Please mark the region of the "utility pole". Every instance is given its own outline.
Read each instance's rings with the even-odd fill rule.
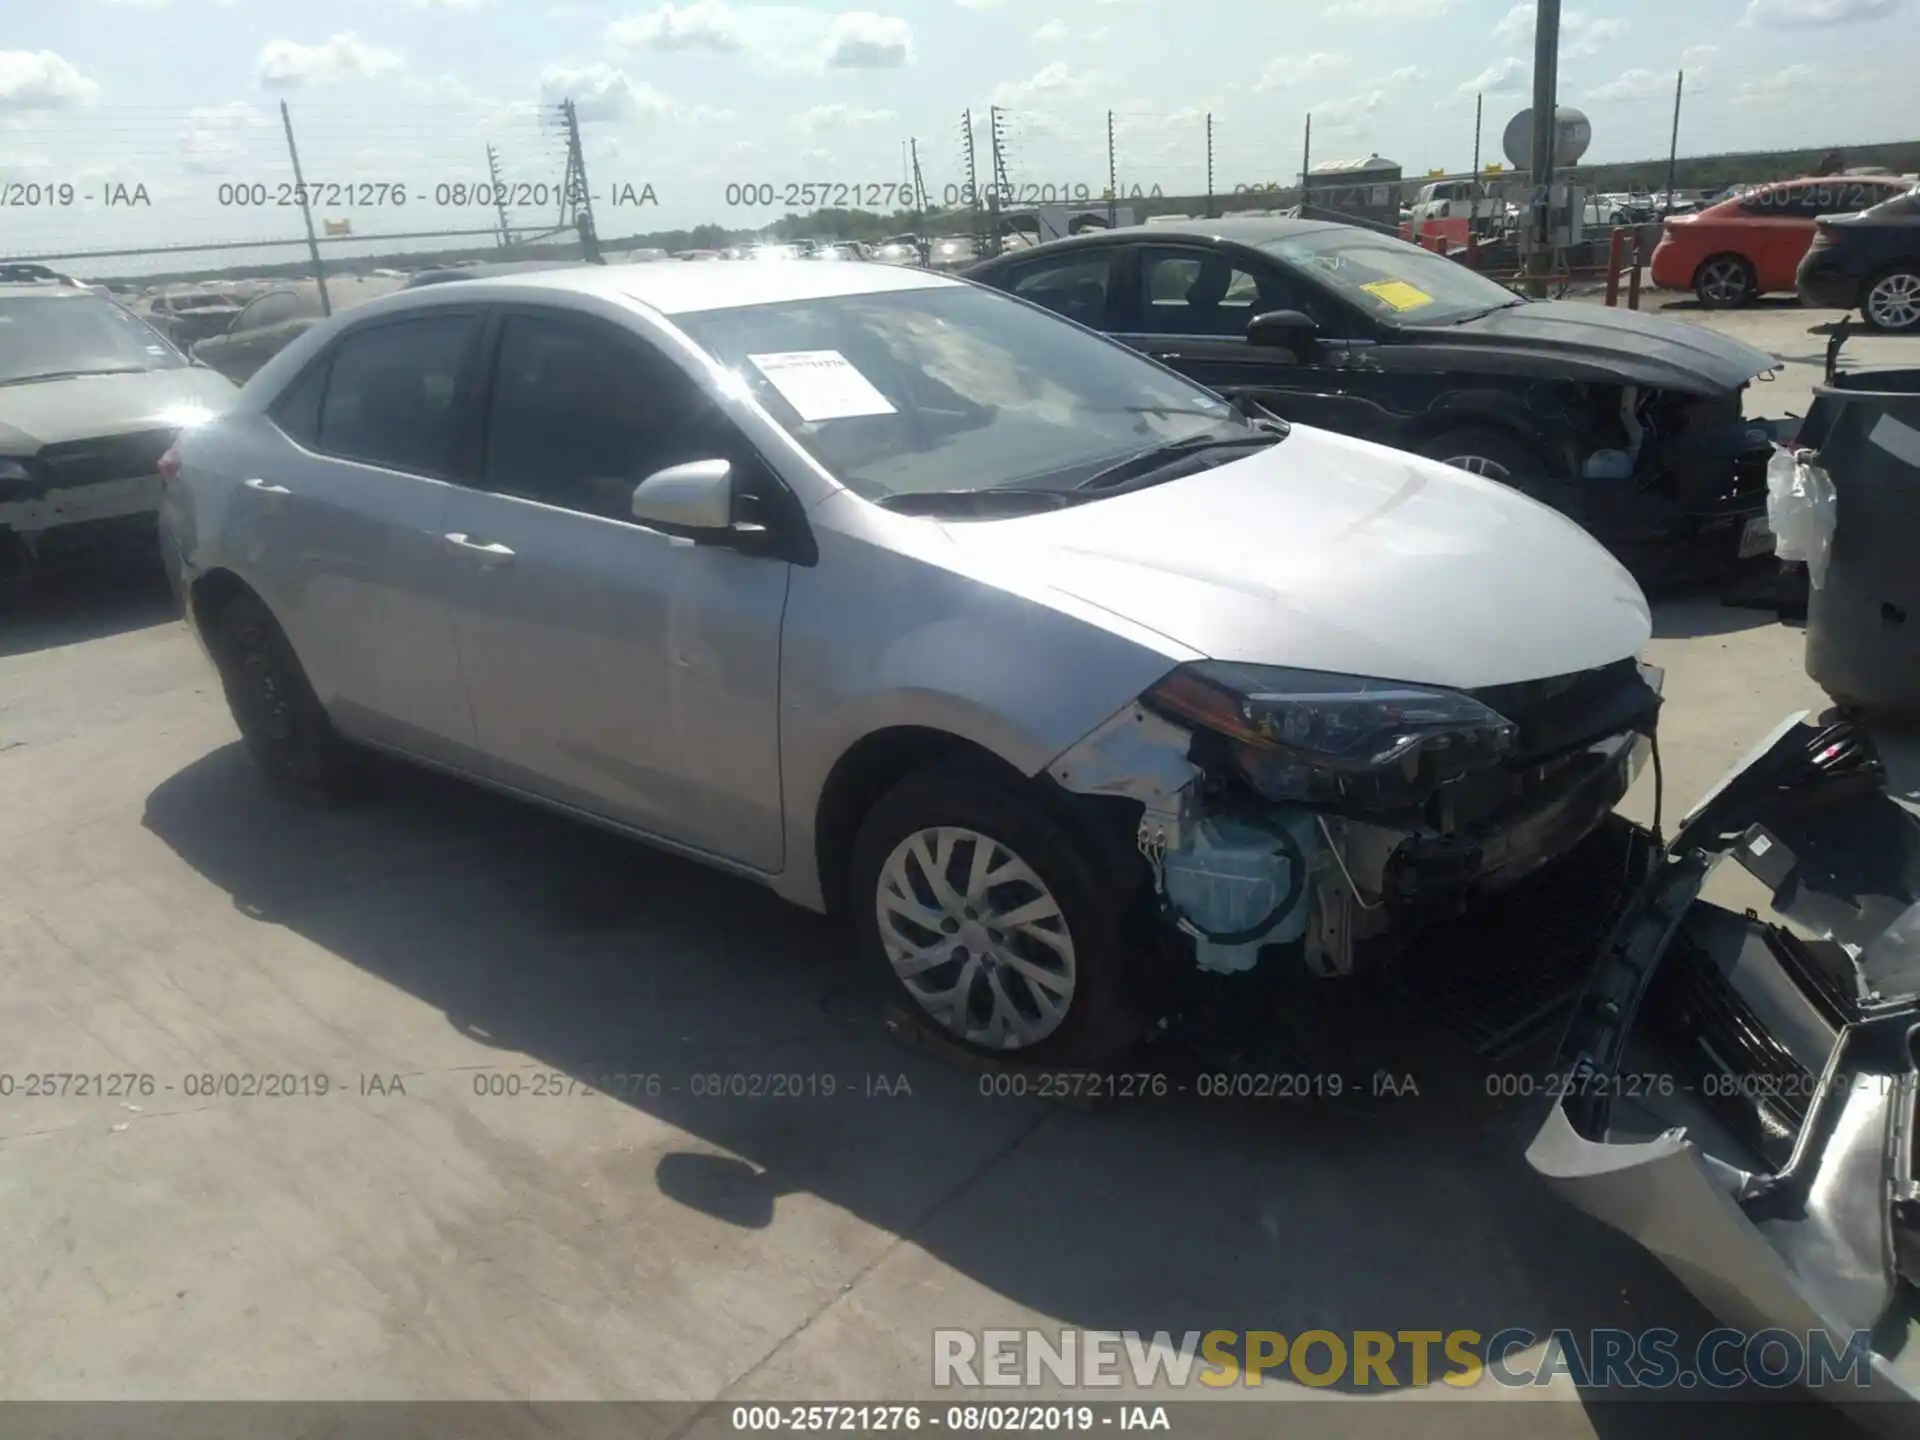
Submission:
[[[981,200],[977,178],[977,155],[970,107],[963,112],[963,144],[966,196],[968,203],[972,209],[974,246],[976,253],[984,253],[986,248],[980,220]]]
[[[1470,193],[1469,233],[1475,235],[1479,234],[1482,191],[1481,149],[1483,128],[1483,94],[1477,94],[1474,127],[1472,174],[1473,181]]]
[[[305,187],[290,118],[290,113],[286,100],[281,100],[280,107],[284,131],[295,180],[295,186],[303,217],[313,271],[323,316],[331,316],[330,298],[320,254],[308,196]]]
[[[999,215],[1009,189],[1005,161],[1004,139],[1000,107],[990,105],[989,116],[990,153],[993,177],[988,196],[988,208],[991,231],[990,254],[998,255],[1003,247]]]
[[[1676,181],[1678,140],[1684,81],[1684,70],[1677,73],[1666,189],[1663,213],[1671,214],[1675,203],[1674,190]]]
[[[567,166],[563,184],[564,200],[580,239],[583,259],[592,264],[604,264],[598,240],[584,165],[577,113],[573,100],[568,97],[561,105],[567,141]]]
[[[910,180],[917,233],[930,207],[917,150],[917,139],[909,139],[910,166]]]
[[[1305,119],[1301,173],[1299,214],[1302,219],[1311,218],[1309,211],[1309,195],[1308,188],[1311,163],[1311,113]]]
[[[1206,219],[1214,218],[1214,154],[1213,115],[1209,112],[1206,116]]]
[[[506,189],[501,179],[497,154],[494,145],[488,144],[486,148],[489,175],[500,223],[500,244],[504,249],[511,246],[511,231],[506,204]]]
[[[1106,139],[1109,176],[1107,189],[1108,195],[1108,222],[1110,228],[1117,223],[1117,207],[1119,195],[1117,181],[1117,159],[1114,111],[1108,110],[1106,117]]]
[[[1528,291],[1536,299],[1545,297],[1553,260],[1551,237],[1551,192],[1554,176],[1554,150],[1557,131],[1557,65],[1561,12],[1560,0],[1537,0],[1533,96],[1531,165],[1532,201],[1529,218]]]

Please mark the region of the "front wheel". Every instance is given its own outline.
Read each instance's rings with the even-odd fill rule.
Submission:
[[[1920,267],[1902,263],[1880,274],[1870,283],[1862,301],[1862,315],[1868,326],[1877,332],[1891,334],[1908,334],[1920,332]]]
[[[1428,458],[1507,485],[1535,498],[1543,498],[1547,488],[1544,462],[1532,448],[1516,437],[1491,426],[1471,426],[1447,432],[1420,443],[1420,453]]]
[[[1121,920],[1132,908],[1083,839],[1019,782],[976,763],[939,766],[907,777],[875,804],[855,839],[850,870],[850,900],[863,962],[909,1005],[915,1019],[943,1038],[983,1055],[1037,1062],[1095,1064],[1118,1056],[1141,1034],[1136,953],[1126,941]]]

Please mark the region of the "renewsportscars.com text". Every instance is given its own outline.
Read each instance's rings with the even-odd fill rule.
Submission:
[[[1776,1389],[1871,1385],[1871,1346],[1868,1331],[1841,1338],[1825,1331],[1715,1329],[1692,1344],[1668,1329],[1539,1332],[1513,1327],[1489,1333],[1474,1330],[1188,1331],[1177,1340],[1168,1333],[1013,1330],[935,1330],[933,1337],[933,1384],[943,1388],[1119,1387],[1158,1388],[1253,1386],[1268,1383],[1365,1390],[1444,1385],[1456,1388],[1549,1386],[1560,1379],[1583,1389],[1724,1390],[1753,1385]]]

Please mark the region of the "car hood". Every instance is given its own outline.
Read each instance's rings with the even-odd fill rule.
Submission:
[[[1725,394],[1778,367],[1779,362],[1767,352],[1693,324],[1595,304],[1541,301],[1502,309],[1460,324],[1434,328],[1406,327],[1410,333],[1443,346],[1507,352],[1537,361],[1543,370],[1562,375],[1572,368],[1580,378],[1626,383],[1703,395]]]
[[[25,459],[47,445],[200,422],[224,410],[239,393],[231,381],[214,371],[199,366],[122,375],[87,376],[0,386],[0,455]]]
[[[1250,457],[1144,489],[1036,516],[946,526],[976,575],[1031,585],[1035,576],[1061,594],[1101,608],[1212,658],[1473,689],[1573,673],[1636,655],[1652,633],[1647,603],[1635,580],[1599,544],[1562,515],[1496,482],[1398,451],[1297,424],[1286,439]]]
[[[1857,1348],[1864,1364],[1841,1398],[1920,1400],[1920,1356],[1909,1343],[1911,1287],[1920,1284],[1920,1044],[1920,818],[1864,729],[1836,717],[1790,716],[1684,820],[1664,853],[1652,846],[1640,890],[1607,941],[1566,1032],[1545,1121],[1527,1153],[1532,1168],[1573,1205],[1632,1237],[1658,1257],[1723,1323],[1751,1332],[1825,1333],[1837,1353]],[[1911,1404],[1887,1410],[1897,1433],[1912,1434]]]

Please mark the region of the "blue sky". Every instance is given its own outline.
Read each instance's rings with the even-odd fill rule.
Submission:
[[[407,184],[408,205],[375,204],[350,215],[356,234],[460,224],[445,186],[484,179],[488,142],[531,201],[559,176],[557,142],[544,105],[571,94],[580,109],[594,191],[651,184],[660,204],[644,213],[600,207],[605,233],[715,220],[752,225],[778,212],[725,203],[740,182],[886,184],[902,179],[904,141],[914,136],[934,195],[963,178],[962,110],[1004,106],[1009,178],[1018,184],[1104,185],[1107,113],[1114,110],[1120,184],[1196,192],[1206,184],[1206,115],[1213,115],[1215,188],[1282,179],[1298,170],[1303,116],[1314,113],[1316,160],[1381,152],[1417,174],[1471,160],[1475,92],[1486,95],[1485,158],[1497,158],[1501,126],[1529,99],[1532,0],[855,0],[767,5],[698,0],[659,5],[566,0],[69,0],[12,0],[0,43],[0,185],[72,184],[88,198],[114,184],[146,186],[151,205],[117,210],[96,200],[0,213],[5,250],[287,234],[288,215],[232,203],[241,187],[288,179],[277,104],[288,101],[310,181]],[[1565,10],[1561,94],[1594,120],[1593,160],[1665,153],[1675,70],[1688,71],[1682,153],[1915,138],[1920,129],[1920,0],[1585,0]]]

